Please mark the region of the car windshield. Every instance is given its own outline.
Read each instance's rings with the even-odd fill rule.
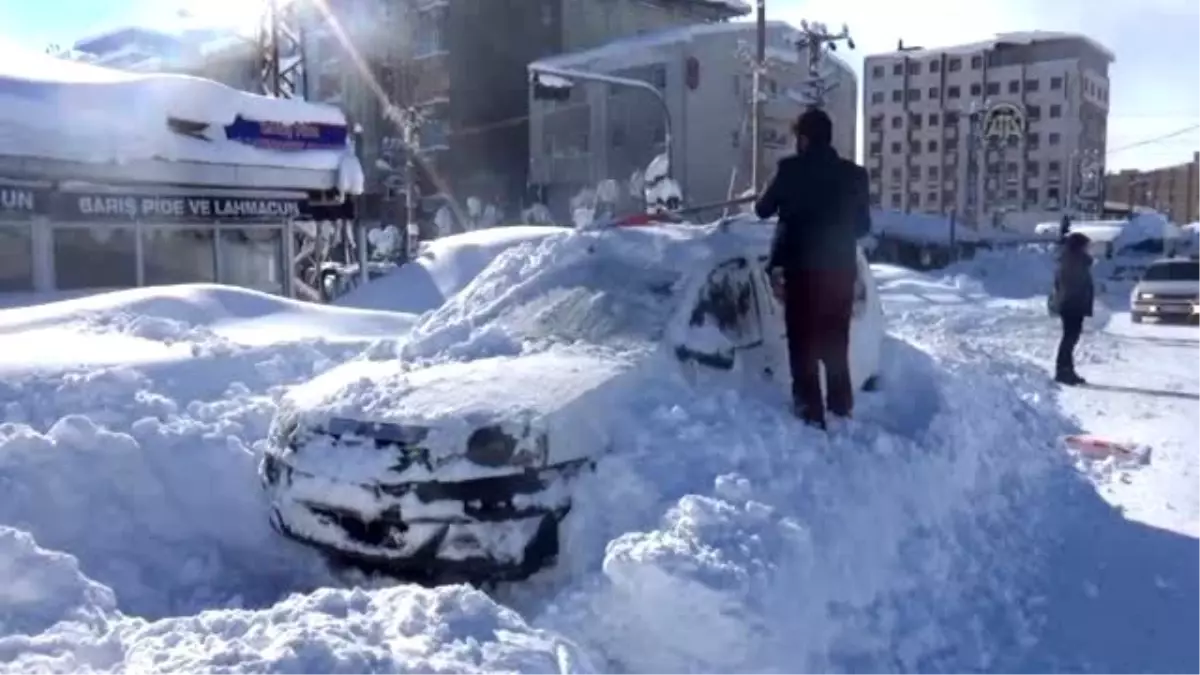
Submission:
[[[1182,261],[1175,261],[1155,263],[1148,268],[1143,279],[1147,281],[1200,281],[1200,261]]]
[[[533,341],[606,343],[651,342],[660,340],[678,305],[680,269],[661,258],[663,251],[655,249],[653,236],[620,232],[601,237],[554,237],[505,252],[452,301],[425,317],[404,349],[407,357],[427,356],[467,335],[504,335],[520,341]],[[527,263],[533,256],[545,261],[541,266],[532,266]]]

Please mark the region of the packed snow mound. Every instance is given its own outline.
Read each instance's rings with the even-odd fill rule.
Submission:
[[[506,250],[457,295],[426,317],[415,327],[401,353],[405,359],[470,358],[519,353],[524,349],[581,342],[624,349],[650,345],[662,338],[682,296],[677,285],[686,282],[688,272],[704,267],[723,245],[747,246],[745,237],[717,232],[712,228],[693,226],[653,226],[638,228],[567,232]],[[708,239],[712,246],[699,244]]]
[[[116,291],[29,307],[0,310],[0,368],[36,362],[41,364],[118,363],[182,358],[213,352],[235,353],[249,345],[275,344],[281,342],[335,342],[367,339],[394,340],[407,333],[416,319],[408,315],[314,305],[246,289],[212,284],[187,284]]]
[[[304,101],[266,97],[238,91],[217,82],[184,75],[135,74],[62,59],[0,42],[0,144],[5,154],[107,164],[146,160],[185,161],[335,171],[356,177],[359,183],[342,185],[350,193],[361,192],[361,169],[349,148],[307,150],[302,152],[263,149],[226,139],[224,128],[237,118],[284,123],[315,123],[346,126],[345,116],[336,107]],[[167,122],[172,118],[211,125],[201,138],[173,132]]]
[[[344,307],[420,314],[437,308],[467,285],[501,253],[511,248],[569,230],[561,227],[524,225],[485,229],[447,236],[429,242],[417,259],[372,282],[358,287],[336,300],[333,304]]]
[[[1019,247],[994,250],[979,250],[971,259],[954,263],[936,273],[963,285],[975,284],[988,295],[1000,298],[1025,299],[1037,296],[1044,297],[1052,290],[1056,265],[1057,247],[1034,244]]]

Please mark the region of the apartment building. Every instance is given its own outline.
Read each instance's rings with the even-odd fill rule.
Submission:
[[[965,224],[994,223],[1022,230],[1064,211],[1090,210],[1103,202],[1103,159],[1105,155],[1109,93],[1108,67],[1116,57],[1104,47],[1086,36],[1065,33],[1031,32],[998,35],[990,41],[940,48],[901,48],[893,52],[868,56],[864,65],[864,158],[871,177],[872,199],[881,207],[913,212],[954,214]],[[989,133],[1002,127],[986,128],[992,109],[1008,116],[1007,133]]]
[[[672,133],[673,176],[680,184],[688,205],[719,203],[749,187],[751,152],[750,122],[752,78],[747,57],[752,54],[757,32],[753,21],[678,27],[621,39],[593,49],[547,58],[532,65],[618,76],[650,83],[665,97]],[[624,184],[667,147],[665,113],[648,91],[580,80],[559,101],[530,97],[531,178],[553,213],[565,213],[570,197],[609,178]],[[810,76],[807,52],[797,50],[798,31],[784,22],[767,23],[768,71],[761,85],[764,92],[761,172],[768,177],[779,159],[795,150],[791,126],[808,104]],[[834,120],[835,146],[842,156],[855,157],[856,138],[857,78],[849,66],[832,54],[825,57],[820,71],[830,89],[823,104]],[[636,200],[629,196],[619,207],[631,207]]]
[[[1122,202],[1131,207],[1149,207],[1166,214],[1174,223],[1183,224],[1200,221],[1200,152],[1196,152],[1190,162],[1147,171],[1125,170],[1105,176],[1107,199]]]
[[[513,215],[521,208],[528,192],[528,63],[548,55],[592,47],[620,36],[665,27],[727,20],[747,13],[750,8],[728,0],[327,0],[328,8],[393,105],[420,107],[425,119],[420,131],[421,156],[419,217],[427,222],[445,198],[444,189],[460,200],[474,196]],[[402,224],[406,157],[399,127],[384,117],[377,92],[366,83],[324,16],[310,15],[305,33],[310,97],[342,106],[362,127],[361,152],[367,175],[367,193],[362,200],[364,217]]]

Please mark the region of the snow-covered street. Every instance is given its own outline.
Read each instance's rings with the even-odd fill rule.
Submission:
[[[1197,339],[1195,326],[1132,325],[1121,311],[1100,311],[1082,340],[1080,370],[1094,385],[1065,391],[1048,376],[1059,329],[1045,311],[1049,259],[1034,253],[991,254],[931,275],[878,265],[875,270],[889,322],[881,390],[860,395],[857,420],[827,436],[801,426],[769,398],[664,372],[635,390],[612,413],[624,423],[617,446],[579,486],[558,567],[487,593],[462,586],[428,589],[331,571],[317,554],[272,532],[257,471],[271,417],[287,389],[350,359],[383,360],[404,353],[435,361],[463,361],[550,347],[515,342],[496,307],[539,318],[578,281],[559,272],[608,233],[557,233],[495,247],[493,263],[427,271],[438,291],[424,315],[384,312],[385,295],[374,291],[369,310],[308,305],[219,286],[151,288],[0,311],[0,570],[0,671],[448,672],[731,671],[1197,671],[1198,614]],[[1073,457],[1058,440],[1078,431],[1150,444],[1154,451],[1149,466],[1116,466]],[[630,247],[630,264],[653,262],[656,251]]]

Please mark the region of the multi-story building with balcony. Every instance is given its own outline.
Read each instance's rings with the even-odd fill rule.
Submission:
[[[472,195],[514,216],[526,199],[530,161],[528,141],[528,63],[548,55],[589,48],[618,37],[656,28],[726,20],[749,12],[749,7],[731,0],[327,0],[328,9],[366,65],[379,90],[368,85],[328,20],[318,13],[310,14],[305,33],[310,98],[339,104],[362,126],[361,153],[367,174],[367,194],[363,197],[364,218],[403,223],[404,147],[399,126],[384,118],[380,92],[394,105],[421,109],[425,121],[420,130],[419,178],[422,220],[428,220],[447,190],[459,201]]]
[[[864,67],[864,162],[870,173],[872,197],[878,206],[910,212],[953,214],[965,224],[998,223],[1021,230],[1066,210],[1088,209],[1103,202],[1103,171],[1109,103],[1108,68],[1115,56],[1098,42],[1084,36],[1064,33],[1032,32],[1000,35],[986,42],[932,49],[910,48],[866,57]],[[983,127],[987,110],[1008,103],[1019,112],[1021,132],[990,138]]]
[[[1130,208],[1149,207],[1164,213],[1175,223],[1184,224],[1200,221],[1200,152],[1194,153],[1191,161],[1167,167],[1145,171],[1131,169],[1109,174],[1105,178],[1107,200],[1124,203]]]
[[[530,96],[531,180],[540,187],[551,212],[564,213],[572,196],[609,178],[624,183],[666,149],[667,113],[671,125],[673,173],[689,206],[718,203],[742,193],[750,184],[752,75],[748,58],[754,51],[756,28],[752,21],[673,28],[621,39],[593,49],[551,57],[534,64],[532,68],[547,67],[622,77],[652,84],[666,100],[666,113],[648,91],[579,80],[560,101]],[[763,94],[760,173],[768,179],[779,159],[795,150],[791,126],[812,99],[808,52],[797,49],[798,32],[786,23],[768,22],[766,39],[769,68],[760,85]],[[817,70],[828,89],[823,105],[834,120],[834,145],[841,155],[854,159],[856,140],[857,79],[848,65],[830,53]],[[637,200],[631,197],[622,207],[632,207]]]

